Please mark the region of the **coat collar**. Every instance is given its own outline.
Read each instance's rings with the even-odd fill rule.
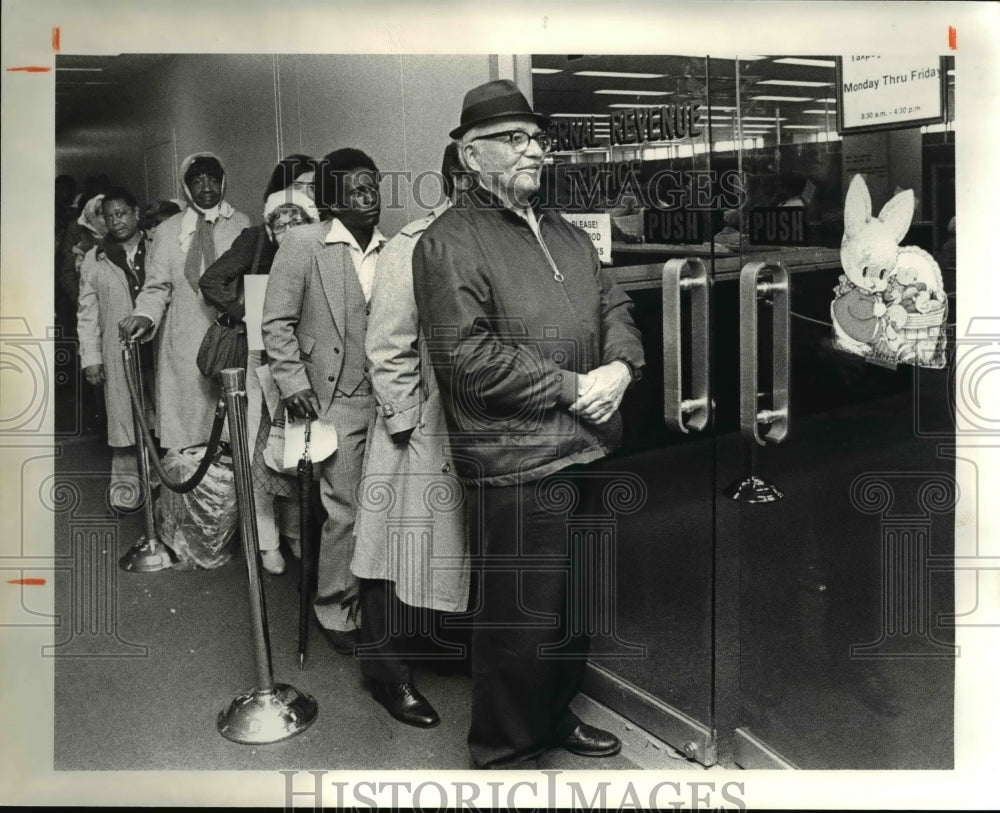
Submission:
[[[192,237],[196,229],[199,218],[203,216],[210,223],[214,223],[221,218],[229,219],[235,214],[235,210],[227,201],[223,200],[214,208],[203,211],[190,204],[183,212],[179,232],[179,240],[182,251],[186,253],[190,245]]]
[[[525,218],[504,204],[502,200],[491,191],[478,184],[475,188],[463,192],[459,199],[458,206],[480,210],[493,210],[503,213],[517,222],[526,223]],[[546,211],[553,211],[555,207],[548,206],[538,192],[531,195],[530,204],[538,220]]]
[[[121,244],[116,241],[108,234],[99,242],[95,248],[95,259],[102,260],[106,257],[117,264],[121,264],[119,260],[124,261],[125,252]],[[140,239],[137,245],[137,252],[143,252],[148,236],[144,230],[139,229]]]
[[[411,237],[421,233],[427,229],[432,222],[444,212],[452,206],[451,201],[446,201],[445,203],[431,211],[428,215],[410,222],[403,226],[400,230],[401,234]]]
[[[333,218],[330,222],[330,228],[324,239],[325,244],[344,243],[366,254],[373,249],[379,251],[388,239],[382,234],[377,225],[373,229],[371,241],[367,247],[361,248],[354,237],[338,218]]]

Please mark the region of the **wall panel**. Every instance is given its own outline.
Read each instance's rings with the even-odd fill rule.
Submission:
[[[457,124],[465,91],[498,75],[525,81],[525,72],[517,70],[519,58],[498,59],[495,55],[330,54],[326,55],[173,55],[137,79],[134,88],[94,110],[93,121],[57,135],[57,171],[73,174],[81,184],[85,175],[106,172],[113,181],[130,186],[141,200],[179,196],[175,165],[192,152],[207,150],[218,153],[228,168],[227,199],[255,222],[260,222],[263,188],[274,163],[284,155],[299,151],[318,157],[340,147],[353,146],[368,152],[382,170],[409,173],[411,178],[439,167],[448,131]],[[405,223],[425,213],[419,203],[435,204],[439,186],[426,181],[421,199],[415,201],[410,183],[400,182],[395,196],[388,181],[383,187],[386,207],[380,228],[390,237]]]
[[[190,153],[207,150],[217,153],[227,169],[227,201],[250,217],[253,222],[261,222],[264,189],[272,168],[278,159],[272,57],[268,55],[196,55],[175,58],[173,66],[176,71],[171,95],[175,102],[173,124],[180,161]],[[159,134],[165,122],[155,127]]]

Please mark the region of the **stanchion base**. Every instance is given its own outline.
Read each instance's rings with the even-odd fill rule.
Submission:
[[[121,570],[129,572],[155,572],[173,567],[177,560],[172,550],[154,537],[148,540],[142,536],[119,561],[119,566]]]
[[[277,742],[301,733],[315,721],[319,707],[313,697],[287,684],[278,683],[271,691],[252,690],[238,696],[234,699],[228,709],[219,713],[217,727],[220,734],[231,741],[243,744],[264,744]]]
[[[782,499],[784,495],[782,491],[772,483],[767,482],[756,476],[750,476],[732,485],[725,492],[727,496],[736,501],[752,504],[777,502]]]

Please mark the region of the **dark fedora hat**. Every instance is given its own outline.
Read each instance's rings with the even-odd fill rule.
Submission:
[[[464,98],[460,121],[460,125],[449,133],[451,139],[459,139],[473,126],[489,121],[510,117],[525,117],[535,120],[541,127],[547,127],[549,123],[548,118],[533,111],[524,96],[512,80],[502,79],[485,83],[474,88],[467,92]]]

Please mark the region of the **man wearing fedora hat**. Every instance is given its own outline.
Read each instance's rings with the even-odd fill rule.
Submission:
[[[627,387],[645,364],[640,338],[632,320],[630,299],[603,272],[596,251],[585,233],[536,201],[544,158],[551,145],[545,117],[535,113],[513,82],[497,79],[466,93],[459,125],[449,135],[458,142],[461,159],[478,183],[430,225],[412,255],[415,295],[445,409],[451,450],[459,476],[470,486],[469,504],[480,547],[476,557],[479,593],[472,638],[473,698],[469,745],[474,765],[485,768],[525,766],[552,747],[587,756],[611,756],[621,749],[616,736],[584,724],[568,708],[581,686],[589,646],[586,596],[579,595],[582,544],[572,541],[567,520],[572,511],[577,529],[593,500],[585,467],[612,452],[620,440],[621,420],[617,410]]]

